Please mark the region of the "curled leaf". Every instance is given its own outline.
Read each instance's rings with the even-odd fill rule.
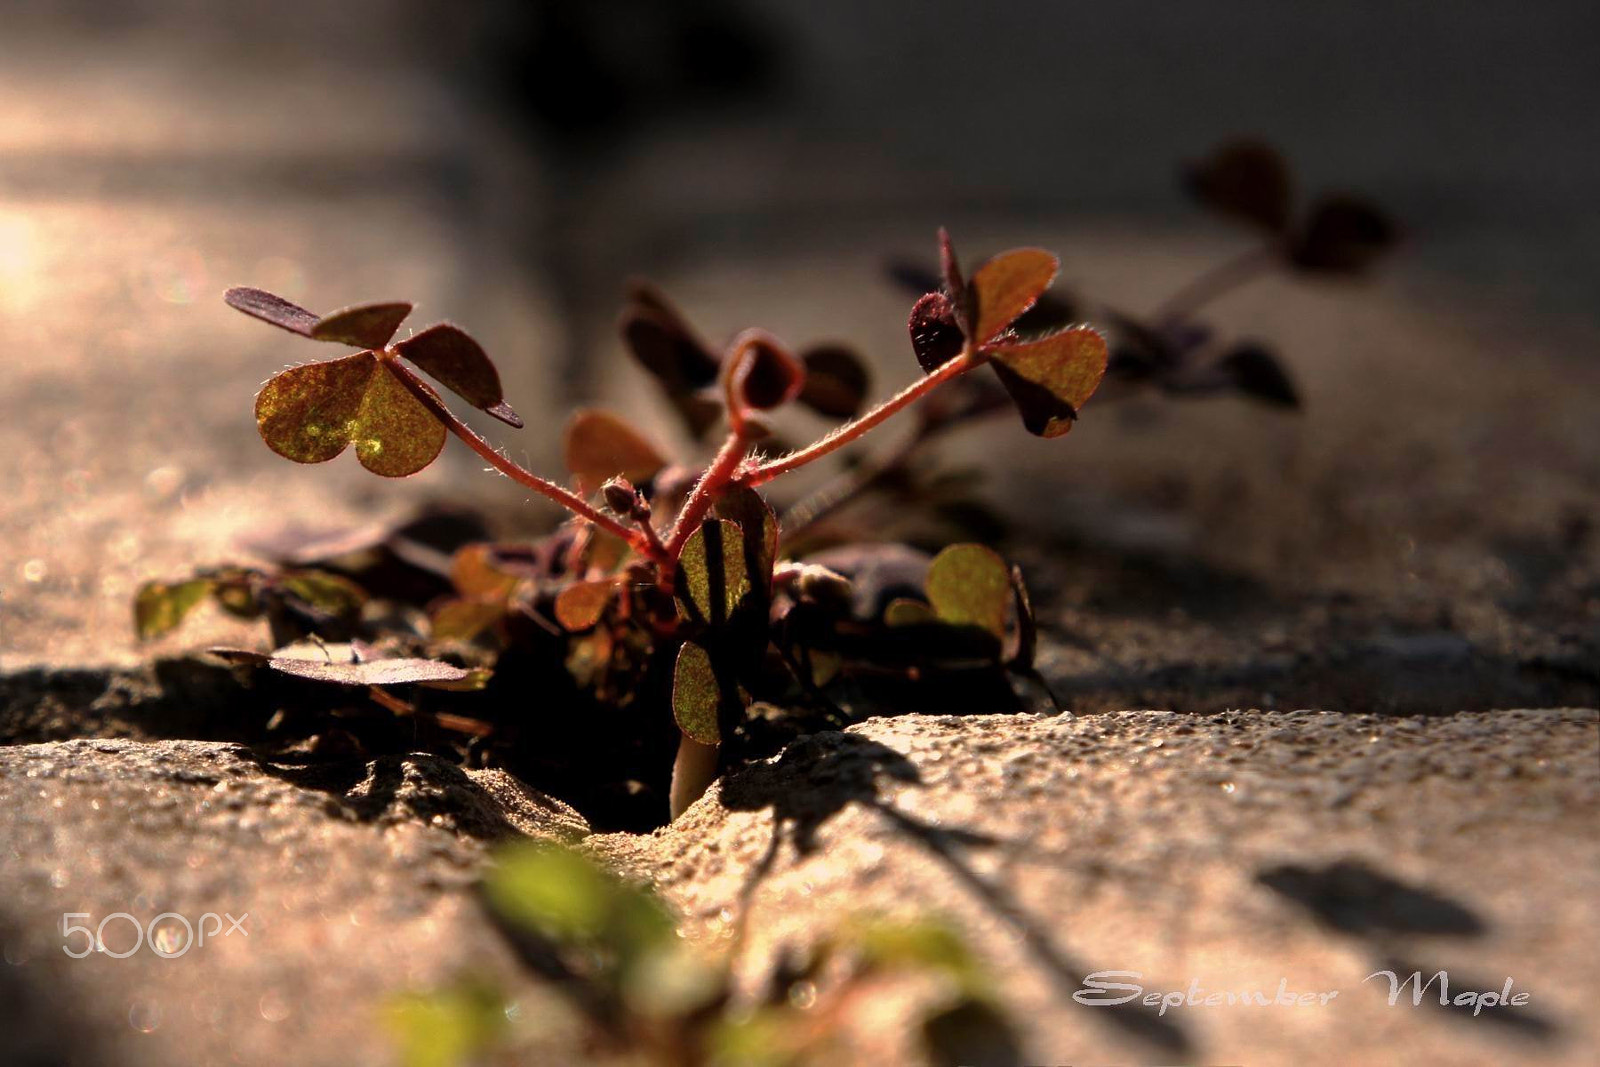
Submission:
[[[1025,248],[1005,252],[985,262],[974,274],[968,289],[968,297],[972,304],[973,331],[971,337],[976,345],[985,345],[992,341],[1033,305],[1052,283],[1060,264],[1054,255],[1038,248]]]
[[[1188,168],[1183,176],[1187,189],[1205,206],[1224,215],[1257,225],[1273,233],[1281,233],[1287,230],[1292,215],[1293,185],[1288,165],[1274,148],[1260,141],[1243,139],[1222,144],[1205,160]]]
[[[1091,327],[1074,327],[1034,341],[994,345],[988,350],[993,368],[1014,401],[1029,432],[1046,438],[1060,436],[1070,431],[1083,404],[1090,398],[1103,379],[1107,363],[1107,350],[1103,337]]]
[[[267,291],[248,287],[232,287],[225,292],[224,299],[228,305],[246,314],[293,333],[310,338],[319,318],[315,314]]]
[[[804,385],[798,398],[800,403],[825,416],[850,419],[860,412],[869,389],[870,377],[865,365],[854,351],[842,345],[821,345],[806,350],[800,357],[805,369]]]
[[[747,330],[738,336],[730,347],[725,364],[725,386],[730,404],[740,409],[769,410],[793,400],[803,388],[806,372],[801,362],[772,336],[761,330]]]
[[[394,350],[473,406],[516,428],[522,428],[524,422],[505,401],[501,381],[493,363],[476,340],[460,328],[448,323],[439,323],[395,344]]]
[[[1259,344],[1247,342],[1239,345],[1216,363],[1217,370],[1226,376],[1234,388],[1250,397],[1274,405],[1296,408],[1302,404],[1294,383],[1274,353]]]
[[[616,582],[607,579],[574,583],[563,588],[556,598],[554,609],[558,621],[568,632],[577,632],[589,629],[598,623],[616,590]]]
[[[705,745],[720,745],[719,710],[724,698],[710,655],[704,648],[692,642],[687,642],[680,648],[675,667],[672,702],[675,721],[682,732],[691,739]]]
[[[949,546],[936,556],[929,568],[927,579],[927,597],[937,617],[947,623],[980,627],[999,638],[1004,637],[1006,608],[1012,592],[1010,574],[1004,560],[992,550],[982,545],[969,543]]]
[[[679,560],[678,600],[681,608],[688,617],[717,627],[731,618],[751,590],[744,550],[744,533],[736,522],[708,518],[686,541]]]
[[[965,340],[950,299],[942,293],[934,292],[922,296],[913,307],[908,324],[913,350],[923,371],[930,373],[960,354],[964,347]]]
[[[584,409],[574,414],[567,425],[564,436],[564,462],[586,490],[592,491],[610,479],[620,477],[639,484],[646,483],[666,465],[666,461],[652,445],[635,431],[627,421],[612,413],[595,409]]]
[[[206,578],[197,578],[173,584],[150,582],[141,587],[136,596],[134,606],[136,632],[141,641],[158,637],[175,629],[183,620],[214,588],[213,580]]]
[[[380,349],[385,347],[414,306],[408,302],[389,302],[348,307],[319,318],[311,328],[310,336],[315,339],[346,344],[365,349]]]
[[[1311,210],[1309,220],[1291,248],[1291,258],[1295,265],[1305,270],[1332,273],[1359,274],[1399,242],[1399,231],[1392,219],[1376,205],[1357,197],[1332,196],[1319,201]]]

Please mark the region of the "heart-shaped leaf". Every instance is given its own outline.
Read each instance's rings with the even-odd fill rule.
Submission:
[[[945,623],[979,627],[999,638],[1004,637],[1006,609],[1011,596],[1010,574],[1004,560],[992,550],[982,545],[968,543],[949,546],[938,554],[930,565],[926,583],[928,599],[936,616]]]
[[[800,356],[805,369],[804,385],[798,398],[800,402],[821,415],[838,418],[852,418],[861,411],[869,388],[870,377],[865,365],[854,351],[844,346],[829,344],[809,348]]]
[[[224,299],[228,305],[246,314],[304,337],[311,337],[319,318],[315,314],[267,291],[248,287],[232,287],[225,292]]]
[[[934,292],[922,296],[913,307],[908,324],[913,349],[919,364],[926,373],[930,373],[960,354],[965,344],[965,338],[959,325],[950,299],[942,293]]]
[[[197,578],[173,584],[154,582],[142,586],[136,595],[134,607],[136,632],[140,640],[147,640],[160,636],[176,628],[191,611],[213,590],[214,582],[207,578]]]
[[[1333,273],[1359,274],[1398,243],[1400,231],[1392,219],[1378,207],[1364,200],[1346,196],[1332,196],[1322,200],[1313,207],[1308,222],[1291,251],[1291,260],[1304,270]]]
[[[1083,404],[1088,400],[1103,379],[1107,363],[1107,350],[1103,337],[1091,327],[1076,327],[1033,341],[996,345],[988,349],[993,367],[1018,408],[1026,428],[1036,436],[1058,437],[1070,431]]]
[[[635,431],[627,421],[612,413],[596,409],[584,409],[574,414],[567,425],[564,436],[564,458],[567,469],[574,474],[585,491],[593,491],[612,478],[620,477],[634,483],[645,484],[666,465],[666,461],[652,445]]]
[[[1219,146],[1209,158],[1188,168],[1184,176],[1185,187],[1205,206],[1224,215],[1257,225],[1273,233],[1283,233],[1288,229],[1292,215],[1293,184],[1288,165],[1276,150],[1262,142],[1251,140],[1237,140]]]
[[[680,609],[688,618],[715,626],[723,625],[732,617],[751,590],[744,550],[744,533],[736,523],[719,519],[707,519],[687,540],[680,556],[677,586]]]
[[[408,302],[389,302],[348,307],[322,317],[312,326],[310,336],[315,339],[346,344],[369,350],[384,348],[414,307]]]
[[[493,363],[476,340],[460,328],[448,323],[439,323],[395,344],[393,349],[473,406],[516,428],[522,428],[524,422],[505,401],[501,381]]]
[[[379,357],[369,351],[334,360],[291,368],[272,378],[258,395],[255,410],[261,437],[275,452],[299,463],[317,463],[333,459],[354,442],[361,465],[380,475],[398,477],[418,472],[432,462],[443,448],[446,432],[444,425],[416,399]]]
[[[1009,327],[1011,323],[1029,309],[1049,287],[1059,268],[1059,262],[1054,255],[1037,248],[1025,248],[1005,252],[985,262],[974,274],[968,289],[974,325],[971,336],[976,345],[986,345]]]
[[[680,649],[675,665],[672,701],[674,717],[679,729],[690,738],[704,745],[717,745],[721,742],[719,711],[724,701],[724,696],[709,653],[702,647],[692,642],[686,642]]]
[[[574,583],[563,588],[556,598],[554,609],[557,620],[568,632],[578,632],[592,628],[599,622],[616,590],[616,582],[607,579]]]

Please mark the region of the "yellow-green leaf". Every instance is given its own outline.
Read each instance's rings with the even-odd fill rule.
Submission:
[[[403,477],[417,472],[428,466],[441,453],[447,434],[445,426],[400,381],[387,365],[380,365],[369,382],[354,431],[357,456],[363,466],[375,473],[388,477]]]
[[[554,608],[557,619],[568,632],[577,632],[589,629],[597,624],[611,600],[616,588],[616,582],[607,579],[574,583],[566,587],[557,595]]]
[[[1011,594],[1009,572],[1003,559],[992,550],[982,545],[968,543],[949,546],[938,554],[930,565],[926,583],[928,598],[938,619],[951,624],[977,626],[1000,638],[1004,636],[1006,607]]]
[[[1035,341],[996,345],[987,349],[995,372],[1011,396],[1029,432],[1049,439],[1070,432],[1082,407],[1093,394],[1104,377],[1108,356],[1104,338],[1095,330],[1086,326],[1066,329]]]
[[[142,586],[135,597],[135,620],[137,636],[142,640],[158,637],[176,628],[187,614],[212,590],[214,582],[206,578],[198,578],[174,584],[151,582]]]
[[[751,590],[744,550],[744,534],[735,522],[709,518],[687,539],[679,563],[678,599],[681,607],[690,618],[716,625],[726,622]]]
[[[377,358],[370,353],[364,352],[339,359],[293,367],[272,378],[256,397],[255,412],[261,437],[273,451],[293,461],[308,464],[328,461],[342,453],[350,443],[369,383],[377,369]]]
[[[1060,263],[1054,255],[1038,248],[1025,248],[1005,252],[985,262],[973,275],[968,290],[973,309],[974,332],[970,340],[976,345],[987,344],[1030,308],[1052,283]]]
[[[719,709],[724,699],[709,654],[700,645],[688,641],[680,649],[675,668],[672,701],[675,720],[681,731],[693,740],[706,745],[720,745]]]

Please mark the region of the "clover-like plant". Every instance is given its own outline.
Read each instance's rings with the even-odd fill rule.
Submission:
[[[916,302],[909,319],[911,345],[923,374],[893,396],[863,411],[869,379],[861,361],[841,345],[820,345],[795,354],[764,330],[745,330],[719,351],[703,343],[661,294],[643,284],[633,287],[621,329],[630,349],[660,384],[696,438],[721,422],[726,432],[713,457],[699,471],[673,464],[616,414],[582,411],[568,425],[564,449],[572,487],[534,474],[508,458],[457,417],[422,373],[481,411],[519,428],[490,357],[464,330],[444,322],[395,342],[410,303],[370,303],[319,316],[260,289],[231,288],[225,300],[238,310],[305,338],[356,348],[354,353],[286,369],[265,383],[254,405],[260,435],[272,450],[301,464],[329,461],[353,446],[360,464],[383,476],[408,476],[430,465],[452,433],[499,472],[568,509],[574,521],[533,549],[477,543],[459,550],[448,572],[456,593],[431,606],[434,646],[490,643],[509,649],[529,619],[557,635],[566,672],[625,705],[661,670],[670,674],[668,707],[680,734],[669,801],[674,816],[701,793],[723,759],[722,742],[748,727],[754,705],[796,697],[832,706],[820,689],[840,667],[884,656],[909,674],[972,663],[1031,670],[1032,623],[1019,577],[988,549],[973,544],[924,563],[926,588],[865,614],[850,607],[850,575],[783,560],[782,525],[757,488],[830,455],[949,384],[989,366],[1033,435],[1056,438],[1070,431],[1106,371],[1107,349],[1099,331],[1077,323],[1031,332],[1018,324],[1056,276],[1057,257],[1034,248],[1002,252],[964,276],[947,234],[940,232],[940,284]],[[794,401],[844,422],[809,445],[768,455],[768,413]],[[218,580],[154,587],[141,595],[141,631],[149,635],[167,627]],[[289,672],[316,681],[355,685],[382,673],[381,661]],[[290,574],[270,587],[308,581]]]

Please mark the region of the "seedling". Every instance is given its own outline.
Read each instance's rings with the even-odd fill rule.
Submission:
[[[566,508],[574,518],[541,555],[474,545],[458,553],[451,573],[458,595],[434,606],[434,639],[513,643],[514,618],[552,620],[569,640],[569,669],[603,691],[617,671],[633,676],[671,658],[670,710],[681,734],[672,778],[671,811],[674,816],[699,795],[716,771],[724,737],[738,730],[760,695],[782,695],[773,683],[769,653],[775,649],[793,685],[816,691],[818,655],[848,656],[855,631],[876,630],[879,644],[913,650],[911,662],[973,661],[1031,668],[1020,635],[1006,654],[1008,616],[1032,635],[1020,582],[994,552],[976,545],[950,549],[929,566],[925,602],[895,602],[879,619],[855,620],[843,606],[851,584],[845,575],[782,563],[779,520],[756,488],[828,456],[948,384],[989,366],[1012,399],[1028,431],[1044,438],[1066,435],[1104,375],[1108,352],[1099,332],[1082,324],[1025,334],[1014,326],[1052,283],[1059,261],[1040,249],[1018,249],[987,260],[965,279],[948,236],[941,231],[942,285],[918,300],[909,318],[912,347],[924,374],[889,399],[860,412],[868,378],[858,359],[836,345],[795,353],[765,331],[747,329],[718,353],[699,340],[665,299],[647,287],[635,287],[622,328],[633,352],[661,383],[693,434],[724,425],[722,445],[697,476],[673,467],[620,417],[596,411],[581,412],[568,426],[564,450],[573,488],[535,474],[503,455],[454,414],[419,370],[465,401],[516,428],[522,423],[506,402],[492,360],[463,329],[440,323],[398,342],[392,341],[412,305],[396,302],[358,306],[319,316],[270,293],[240,287],[225,294],[231,307],[302,337],[359,348],[355,354],[289,368],[268,381],[255,401],[259,432],[270,448],[297,463],[325,462],[353,446],[360,464],[380,475],[400,478],[429,466],[452,433],[499,472]],[[763,455],[767,413],[795,401],[848,420],[804,448]],[[147,589],[141,599],[146,634],[171,626],[199,595],[191,584]],[[357,685],[380,666],[369,662],[300,673],[318,680]],[[272,589],[297,579],[278,575],[257,583]]]
[[[918,292],[907,326],[921,377],[872,407],[864,363],[838,343],[792,350],[763,330],[745,330],[724,346],[709,345],[662,293],[643,282],[631,287],[619,328],[631,354],[659,385],[693,440],[722,439],[704,466],[677,463],[618,414],[581,410],[567,424],[563,452],[568,478],[550,479],[519,466],[455,415],[432,383],[513,428],[522,426],[484,349],[460,327],[442,322],[396,342],[411,304],[379,302],[320,316],[260,289],[229,289],[230,306],[298,336],[357,350],[282,371],[256,397],[258,431],[271,449],[298,463],[327,462],[351,447],[365,468],[395,478],[427,468],[453,434],[496,471],[566,509],[571,520],[535,542],[377,540],[426,579],[397,588],[331,549],[282,553],[283,568],[224,568],[141,589],[135,611],[141,637],[159,636],[208,596],[236,614],[271,618],[276,655],[224,651],[232,662],[366,695],[387,709],[473,736],[468,758],[503,759],[533,784],[570,800],[600,825],[650,826],[690,805],[719,770],[775,749],[800,731],[846,722],[857,705],[877,706],[909,691],[923,711],[957,695],[960,706],[1028,706],[1015,682],[1033,680],[1034,622],[1022,574],[983,544],[955,544],[933,558],[897,544],[835,546],[816,554],[818,520],[871,489],[890,488],[923,502],[938,495],[914,461],[935,437],[1008,408],[1039,438],[1067,435],[1106,377],[1179,395],[1236,391],[1279,405],[1298,404],[1297,390],[1274,354],[1259,342],[1219,342],[1195,314],[1208,300],[1273,266],[1320,274],[1360,272],[1394,241],[1395,227],[1376,209],[1352,197],[1328,197],[1297,213],[1287,167],[1264,146],[1238,142],[1191,169],[1188,184],[1206,204],[1263,234],[1261,247],[1186,287],[1151,315],[1137,316],[1051,287],[1059,263],[1042,249],[1013,249],[966,272],[942,230],[936,271],[896,270]],[[764,496],[769,482],[838,454],[850,460],[827,485],[778,516]],[[789,404],[841,422],[804,447],[779,447],[768,419]],[[910,412],[911,429],[886,456],[863,462],[843,451],[896,415]],[[307,637],[354,643],[315,669],[283,646]],[[426,687],[486,688],[486,692],[438,710]],[[1082,323],[1081,317],[1105,323],[1114,343]]]

